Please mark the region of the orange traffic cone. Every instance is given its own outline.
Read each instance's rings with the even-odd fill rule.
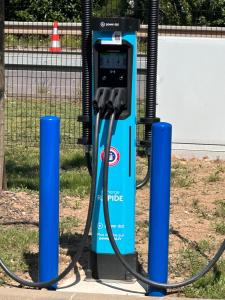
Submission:
[[[53,26],[53,33],[51,37],[51,47],[49,49],[50,52],[61,52],[62,50],[60,43],[60,37],[58,33],[58,22],[56,21],[54,21]]]

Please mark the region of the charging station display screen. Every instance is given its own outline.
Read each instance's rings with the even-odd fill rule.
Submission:
[[[127,57],[126,53],[110,52],[102,52],[104,53],[100,53],[100,68],[111,69],[126,69],[127,67]]]
[[[107,87],[127,87],[128,81],[128,53],[127,49],[122,48],[121,50],[113,49],[105,50],[107,49],[101,49],[98,53],[98,86]]]

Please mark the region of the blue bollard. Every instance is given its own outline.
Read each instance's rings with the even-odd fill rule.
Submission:
[[[151,173],[150,196],[149,239],[148,271],[149,279],[162,283],[166,283],[168,278],[168,261],[169,239],[169,225],[170,203],[170,186],[171,164],[171,148],[172,128],[171,124],[160,122],[152,124],[152,150]],[[166,295],[166,290],[149,287],[148,294],[150,296],[157,296],[161,297]]]
[[[40,117],[40,172],[39,221],[39,281],[47,281],[58,276],[59,237],[59,175],[60,153],[60,118],[53,116]],[[52,289],[56,289],[58,284],[55,284],[49,288]]]

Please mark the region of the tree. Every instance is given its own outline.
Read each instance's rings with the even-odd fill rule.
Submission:
[[[6,20],[19,21],[36,21],[41,22],[48,21],[52,21],[56,20],[60,22],[75,22],[81,20],[81,0],[6,0]],[[93,6],[94,10],[98,10],[101,8],[104,1],[102,0],[93,0]]]
[[[225,26],[225,0],[219,0],[215,1],[207,0],[160,0],[160,24],[167,25],[180,25],[189,26],[193,25],[198,26]],[[148,6],[149,0],[137,0],[135,7],[135,15],[141,19],[143,23],[147,23],[148,15]]]

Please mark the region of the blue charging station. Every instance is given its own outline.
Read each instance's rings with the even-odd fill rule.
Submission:
[[[83,135],[79,142],[86,146],[86,152],[89,164],[91,155],[90,150],[92,145],[92,165],[89,169],[92,179],[89,207],[84,233],[79,247],[75,256],[63,272],[58,275],[59,211],[59,162],[60,122],[59,118],[50,116],[41,118],[40,137],[40,223],[39,246],[39,282],[28,281],[21,278],[11,271],[0,257],[0,268],[11,278],[22,285],[31,287],[56,289],[58,281],[65,277],[74,267],[81,255],[88,237],[89,231],[92,225],[92,239],[89,266],[87,273],[87,278],[131,281],[135,278],[148,285],[147,295],[154,296],[164,296],[167,289],[179,288],[191,284],[203,276],[213,268],[225,250],[225,239],[214,256],[203,269],[191,277],[181,282],[175,283],[168,283],[168,257],[171,155],[171,138],[172,128],[170,124],[161,122],[156,116],[157,49],[158,41],[158,17],[159,1],[149,1],[148,41],[147,62],[145,117],[140,119],[139,123],[145,125],[145,140],[139,143],[148,149],[150,176],[149,171],[141,185],[145,185],[150,177],[150,216],[148,278],[137,272],[137,257],[135,249],[135,205],[136,183],[136,122],[137,38],[136,34],[140,25],[138,20],[130,17],[116,18],[94,18],[91,25],[91,0],[82,0],[82,7],[83,18],[82,27],[83,114],[78,120],[83,123]],[[93,29],[93,35],[92,44],[90,38]],[[93,80],[93,86],[91,82],[91,76]]]
[[[131,265],[136,269],[135,236],[135,205],[136,183],[136,84],[137,70],[136,66],[137,52],[137,41],[136,32],[139,26],[139,22],[130,18],[124,18],[100,19],[96,18],[93,23],[93,64],[94,74],[93,99],[97,98],[102,87],[106,89],[103,92],[107,93],[107,89],[111,90],[117,88],[121,88],[124,93],[125,101],[124,109],[116,121],[116,126],[112,139],[112,145],[110,149],[109,168],[109,181],[108,200],[114,237],[118,244],[120,251]],[[99,279],[116,279],[127,280],[131,279],[130,275],[119,262],[111,246],[106,229],[103,211],[103,193],[102,186],[103,166],[105,143],[107,135],[108,121],[107,115],[102,117],[99,136],[97,187],[92,227],[91,268],[93,277]],[[93,127],[95,123],[95,119],[93,116]],[[107,101],[107,94],[104,100]]]

